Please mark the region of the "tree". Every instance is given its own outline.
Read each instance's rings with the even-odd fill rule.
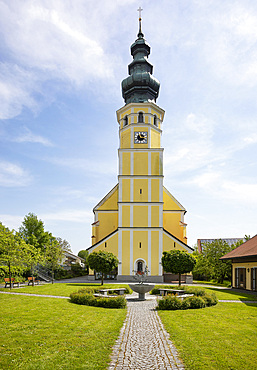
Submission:
[[[58,267],[63,256],[63,251],[60,245],[56,239],[51,233],[47,233],[48,235],[48,240],[45,251],[45,257],[48,265],[51,270],[52,276],[52,285],[54,281],[54,270]]]
[[[194,267],[196,262],[194,257],[190,254],[188,252],[177,250],[172,250],[167,252],[163,252],[162,261],[162,265],[165,271],[169,272],[180,275],[179,276],[179,285],[181,285],[181,274],[190,272],[192,271]]]
[[[6,267],[7,271],[10,281],[10,289],[11,287],[11,280],[14,273],[21,272],[25,270],[26,266],[29,256],[29,247],[20,237],[18,233],[13,230],[11,231],[0,223],[0,261],[2,268]]]
[[[206,259],[204,255],[203,254],[198,252],[198,250],[195,250],[192,254],[194,257],[196,261],[196,263],[192,272],[193,272],[193,275],[194,279],[199,280],[205,280],[210,281],[212,278],[213,271],[212,266],[206,263]]]
[[[48,236],[44,229],[44,225],[43,221],[39,220],[38,219],[36,215],[32,213],[30,213],[24,217],[24,222],[23,220],[22,225],[19,229],[19,232],[23,240],[28,244],[32,245],[37,248],[39,248],[43,251],[44,247],[47,242],[48,238]]]
[[[67,251],[72,253],[72,250],[70,245],[69,242],[64,239],[63,239],[59,237],[56,238],[56,239],[63,250],[63,251]]]
[[[84,259],[86,263],[87,261],[87,259],[89,255],[89,252],[86,250],[82,250],[78,252],[78,255],[79,257]]]
[[[89,268],[96,271],[97,272],[101,273],[102,277],[101,278],[101,285],[103,285],[103,281],[104,275],[109,273],[117,267],[119,263],[118,259],[113,253],[105,251],[101,251],[97,252],[94,252],[88,255],[88,262]]]
[[[35,267],[42,259],[42,253],[40,249],[35,247],[31,245],[27,245],[28,253],[26,261],[26,263],[30,268],[32,279],[32,286],[34,286],[34,277]]]
[[[209,243],[204,243],[202,247],[202,252],[200,258],[201,264],[200,269],[203,275],[205,275],[209,280],[213,279],[222,284],[225,279],[231,280],[231,264],[232,266],[231,260],[220,260],[220,258],[243,243],[243,240],[238,241],[235,245],[230,245],[224,240],[220,239],[216,239]],[[199,264],[197,264],[195,268],[199,270]]]
[[[82,250],[80,251],[79,251],[78,255],[79,257],[84,259],[84,265],[86,273],[88,274],[89,271],[88,266],[88,260],[89,252],[86,250]]]

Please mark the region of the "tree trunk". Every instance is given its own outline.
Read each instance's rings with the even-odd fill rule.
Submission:
[[[104,273],[102,273],[101,280],[101,285],[103,285],[104,275]]]
[[[8,265],[9,269],[9,275],[10,289],[12,288],[12,281],[11,280],[12,276],[11,271],[11,266],[9,261]]]
[[[181,273],[179,273],[179,286],[181,286]]]
[[[54,282],[54,270],[52,268],[52,285]]]
[[[31,268],[32,282],[32,286],[34,286],[34,282],[33,269],[33,265],[32,263]]]

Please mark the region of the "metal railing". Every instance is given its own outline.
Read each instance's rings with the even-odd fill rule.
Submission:
[[[52,278],[51,273],[49,269],[39,264],[38,264],[35,269],[38,276],[43,280],[47,282],[53,281],[52,280]]]

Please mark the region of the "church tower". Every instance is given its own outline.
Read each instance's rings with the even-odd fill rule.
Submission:
[[[119,168],[118,183],[97,205],[94,209],[95,220],[92,226],[92,246],[88,248],[89,254],[93,251],[106,250],[115,254],[119,260],[117,280],[128,280],[137,271],[143,271],[148,268],[151,281],[162,282],[164,278],[164,274],[161,264],[162,252],[174,249],[193,251],[186,243],[186,225],[184,221],[185,209],[168,191],[163,185],[163,149],[161,145],[162,125],[165,111],[156,104],[159,92],[160,82],[152,75],[154,66],[147,60],[150,53],[150,47],[144,38],[139,17],[139,30],[136,41],[131,45],[131,54],[133,59],[128,68],[129,76],[122,81],[122,95],[126,104],[117,111],[117,119],[119,126],[119,133],[120,143],[118,151]]]

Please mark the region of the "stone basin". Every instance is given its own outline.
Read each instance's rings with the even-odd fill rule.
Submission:
[[[145,293],[146,293],[152,290],[155,286],[155,284],[141,283],[135,283],[133,284],[129,284],[129,286],[131,289],[139,294],[139,300],[145,300]]]

